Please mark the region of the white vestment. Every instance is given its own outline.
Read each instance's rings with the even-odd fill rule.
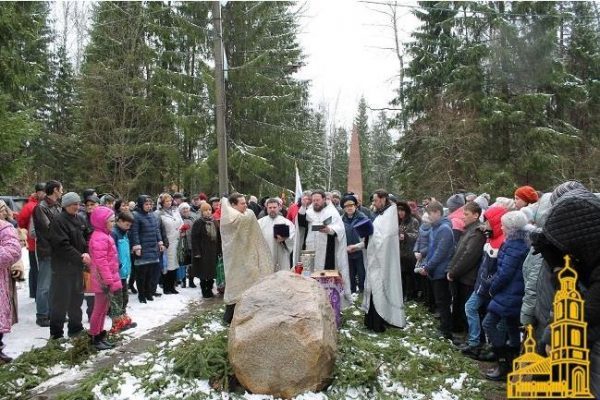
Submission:
[[[282,270],[290,270],[290,255],[293,250],[295,234],[295,225],[289,220],[278,214],[274,219],[268,215],[258,220],[264,238],[271,251],[272,258],[275,266],[275,272]],[[289,237],[283,242],[279,243],[274,236],[274,225],[278,225],[283,223],[289,227]]]
[[[310,205],[307,211],[304,207],[300,207],[299,214],[305,214],[308,225],[307,228],[308,232],[306,238],[305,249],[315,251],[315,256],[314,263],[315,271],[323,270],[325,265],[328,234],[317,231],[312,231],[312,225],[320,225],[327,219],[331,217],[331,221],[328,225],[335,233],[335,266],[342,278],[344,285],[344,297],[346,301],[342,305],[347,306],[352,302],[351,296],[348,261],[347,252],[347,246],[344,223],[336,208],[332,205],[328,205],[318,213]]]
[[[364,311],[368,312],[372,295],[374,305],[377,312],[387,323],[397,327],[405,327],[406,319],[404,308],[401,275],[398,229],[398,220],[396,207],[390,206],[380,215],[376,217],[373,223],[374,231],[369,239],[367,251],[367,263],[363,307]]]
[[[253,210],[247,209],[244,215],[230,205],[227,198],[221,198],[221,212],[220,227],[226,288],[225,286],[224,302],[229,305],[237,303],[244,291],[258,282],[261,278],[274,272],[274,267],[268,246],[265,241]]]

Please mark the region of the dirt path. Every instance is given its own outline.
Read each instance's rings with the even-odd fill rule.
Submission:
[[[181,324],[182,319],[187,320],[199,312],[217,307],[222,304],[222,298],[217,297],[210,299],[206,299],[199,303],[190,303],[187,310],[163,325],[157,327],[140,337],[132,340],[116,349],[116,353],[96,358],[93,368],[87,368],[83,369],[75,376],[66,372],[50,379],[32,390],[29,399],[44,400],[54,399],[59,395],[73,389],[76,386],[89,375],[104,368],[110,368],[117,364],[125,363],[138,355],[146,352],[151,348],[158,343],[169,339],[172,335],[168,330]]]

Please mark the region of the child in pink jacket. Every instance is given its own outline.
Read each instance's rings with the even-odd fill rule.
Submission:
[[[122,285],[119,273],[119,263],[116,245],[110,233],[114,227],[115,221],[114,212],[109,208],[100,206],[95,208],[90,217],[91,224],[94,229],[89,242],[89,252],[91,259],[90,271],[91,281],[91,291],[95,293],[95,300],[90,322],[90,333],[93,345],[99,350],[106,350],[115,346],[106,340],[106,332],[103,328],[106,315],[110,305],[109,294],[121,289]]]

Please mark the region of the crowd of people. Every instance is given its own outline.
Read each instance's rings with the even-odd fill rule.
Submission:
[[[186,198],[182,193],[162,193],[155,202],[151,196],[140,195],[135,203],[109,195],[98,196],[95,190],[64,193],[61,182],[51,181],[38,185],[15,222],[6,205],[0,202],[0,340],[16,320],[15,281],[25,277],[20,248],[26,245],[29,252],[29,294],[36,300],[37,324],[49,328],[51,340],[63,338],[66,320],[68,337],[83,334],[82,307],[85,299],[90,328],[88,333],[94,346],[100,350],[111,348],[104,325],[105,315],[112,317],[112,334],[136,326],[126,311],[130,294],[136,294],[140,303],[152,302],[158,295],[177,295],[181,287],[195,288],[197,278],[203,298],[223,294],[226,307],[224,320],[230,323],[241,294],[263,276],[276,271],[293,269],[306,251],[314,253],[314,269],[338,269],[343,285],[343,302],[347,305],[362,292],[366,327],[377,332],[405,325],[404,302],[421,301],[439,320],[439,335],[442,340],[451,340],[465,356],[498,364],[484,375],[490,380],[505,380],[521,350],[523,326],[533,325],[539,353],[546,355],[552,318],[552,298],[565,255],[571,256],[584,300],[592,375],[592,392],[600,394],[600,256],[595,250],[600,244],[600,199],[578,182],[569,181],[544,194],[529,186],[518,187],[513,196],[492,198],[486,193],[478,195],[464,191],[452,194],[444,204],[430,197],[420,203],[403,200],[383,190],[377,190],[365,205],[357,194],[306,190],[297,201],[287,205],[280,197],[258,198],[234,193],[223,198],[206,196],[202,193]],[[9,362],[10,358],[0,351],[0,361]]]

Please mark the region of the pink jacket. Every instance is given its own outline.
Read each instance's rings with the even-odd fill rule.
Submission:
[[[464,206],[463,206],[448,215],[448,219],[451,221],[452,227],[453,230],[457,230],[461,232],[463,232],[465,228],[465,224],[463,219],[464,213]]]
[[[95,208],[91,215],[90,220],[91,224],[94,229],[89,242],[89,253],[92,261],[90,266],[91,284],[91,291],[95,293],[103,293],[102,287],[108,287],[110,292],[114,292],[122,288],[119,272],[119,265],[117,249],[113,238],[106,226],[107,220],[115,214],[112,210],[104,206],[100,206]]]
[[[21,257],[21,246],[16,231],[12,225],[4,220],[0,220],[0,333],[5,333],[10,332],[11,325],[15,322],[13,318],[14,312],[13,308],[15,304],[13,301],[11,266],[17,262]]]

